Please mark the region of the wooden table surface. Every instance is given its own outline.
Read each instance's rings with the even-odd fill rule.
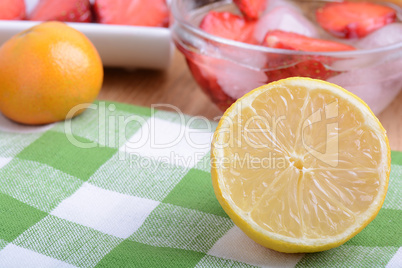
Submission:
[[[209,99],[196,84],[191,75],[187,67],[183,56],[176,50],[170,68],[164,71],[144,70],[138,70],[130,71],[122,69],[106,68],[105,73],[104,84],[99,96],[99,100],[108,100],[150,107],[153,104],[170,104],[175,106],[185,113],[191,115],[203,116],[211,120],[219,118],[222,113]],[[387,132],[392,150],[397,150],[402,151],[402,91],[388,108],[379,115],[380,120]]]

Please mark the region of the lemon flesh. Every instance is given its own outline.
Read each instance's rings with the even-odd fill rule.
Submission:
[[[390,167],[390,151],[385,131],[378,120],[367,106],[358,97],[335,85],[323,81],[304,78],[290,78],[257,88],[240,99],[226,111],[219,124],[214,136],[211,153],[212,168],[211,173],[216,196],[224,209],[237,225],[248,235],[257,242],[267,247],[284,252],[315,252],[335,247],[347,241],[363,229],[377,214],[383,203],[387,189]]]

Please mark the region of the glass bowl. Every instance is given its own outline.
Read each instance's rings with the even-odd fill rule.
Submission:
[[[264,84],[283,78],[291,76],[305,76],[324,80],[337,84],[362,98],[371,108],[375,114],[379,114],[395,97],[402,87],[402,23],[395,23],[392,29],[377,33],[375,37],[367,36],[364,41],[359,41],[363,46],[373,40],[378,43],[382,42],[387,44],[379,47],[358,49],[351,51],[329,52],[309,52],[270,48],[258,45],[243,43],[211,35],[197,27],[204,16],[209,10],[237,12],[231,0],[171,0],[171,8],[174,20],[171,26],[173,40],[179,51],[184,54],[188,66],[195,80],[202,89],[222,111],[228,108],[234,101],[253,89]],[[305,16],[315,23],[314,10],[328,1],[310,1],[294,0],[289,2],[299,6],[301,10],[306,10]],[[305,66],[315,65],[314,72],[304,72],[300,69]],[[321,30],[320,35],[327,39],[334,39]],[[400,7],[389,3],[397,12],[400,17]],[[351,44],[357,41],[343,40]]]

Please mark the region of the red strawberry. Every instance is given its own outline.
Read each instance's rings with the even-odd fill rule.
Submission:
[[[267,0],[233,0],[233,1],[237,6],[242,13],[247,19],[254,20],[258,19],[266,8]]]
[[[25,4],[24,0],[3,0],[1,1],[0,2],[0,20],[21,20],[25,18]]]
[[[327,31],[335,36],[345,38],[359,38],[363,37],[387,24],[394,22],[396,19],[396,12],[392,8],[372,3],[364,2],[340,2],[338,3],[327,3],[324,7],[320,8],[316,11],[316,18],[318,23]]]
[[[232,98],[225,93],[220,86],[217,81],[217,79],[210,69],[204,65],[200,64],[196,61],[190,58],[186,58],[187,63],[192,74],[194,78],[203,91],[208,95],[212,102],[216,104],[220,110],[225,111],[228,107],[236,101]],[[196,59],[197,57],[193,58]]]
[[[165,0],[95,0],[94,8],[97,18],[97,22],[107,24],[132,25],[139,26],[162,27],[167,27],[169,24],[169,10]]]
[[[355,48],[351,46],[337,42],[327,40],[312,38],[302,35],[295,33],[288,32],[277,30],[269,31],[264,38],[263,45],[273,48],[288,49],[292,50],[309,51],[322,51],[339,51],[354,50]]]
[[[270,47],[275,48],[295,50],[306,51],[339,51],[354,50],[354,47],[340,43],[331,41],[307,37],[299,34],[275,30],[267,33],[264,39],[264,45]],[[322,62],[330,61],[330,58],[323,56],[317,56],[313,59],[309,58],[291,66],[266,72],[267,75],[270,82],[289,77],[297,76],[314,78],[324,80],[339,73],[334,71],[329,70],[324,66]],[[289,64],[296,61],[298,56],[278,56],[277,61],[281,59],[282,65],[289,61]],[[304,59],[303,55],[298,58]]]
[[[242,42],[251,43],[255,43],[253,35],[255,24],[254,22],[246,21],[243,17],[236,15],[229,12],[221,12],[211,11],[204,17],[200,24],[200,28],[205,31],[213,35],[224,38]]]
[[[298,76],[301,77],[309,77],[311,78],[325,80],[340,73],[335,71],[329,70],[320,62],[315,60],[307,60],[296,64],[290,67],[268,71],[266,73],[268,77],[268,82],[271,82],[285,78]]]
[[[215,75],[216,70],[214,67],[214,63],[220,60],[218,60],[183,49],[179,44],[178,49],[185,55],[188,66],[193,76],[197,83],[201,88],[216,105],[224,112],[231,104],[235,102],[235,99],[232,98],[225,93],[220,86]]]
[[[91,22],[92,16],[90,8],[90,4],[89,0],[62,0],[64,1],[56,0],[40,0],[40,1],[31,14],[29,19],[37,21],[44,21],[55,20],[69,22]]]

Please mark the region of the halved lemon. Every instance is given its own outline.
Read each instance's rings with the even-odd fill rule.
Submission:
[[[378,214],[386,195],[390,169],[390,150],[385,130],[366,104],[358,97],[338,86],[324,81],[297,77],[282,80],[257,88],[240,99],[225,112],[215,132],[211,148],[212,179],[215,193],[221,205],[234,222],[238,226],[251,238],[263,246],[282,252],[315,252],[329,249],[341,245],[361,231]]]

